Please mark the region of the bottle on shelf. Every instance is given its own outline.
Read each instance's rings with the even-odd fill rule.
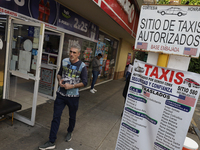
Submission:
[[[50,9],[50,2],[48,0],[45,6],[45,17],[44,21],[48,23],[49,23]]]
[[[39,5],[39,13],[38,20],[43,21],[43,17],[45,13],[45,9],[44,0],[40,0]]]

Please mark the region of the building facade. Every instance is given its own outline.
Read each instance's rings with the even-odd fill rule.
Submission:
[[[86,0],[84,2],[80,0],[67,1],[41,0],[14,0],[10,1],[0,1],[0,53],[2,58],[0,78],[0,89],[1,97],[10,99],[16,101],[29,97],[22,108],[27,108],[28,101],[32,108],[32,114],[28,117],[17,115],[14,117],[30,125],[34,125],[36,110],[39,100],[44,98],[53,99],[55,98],[58,85],[56,77],[62,58],[69,57],[69,48],[73,43],[77,43],[81,45],[81,52],[80,59],[86,64],[88,72],[88,89],[92,79],[92,71],[91,60],[99,53],[104,54],[100,61],[102,65],[100,74],[97,81],[97,85],[113,79],[118,79],[123,77],[126,64],[132,63],[134,55],[133,49],[139,15],[139,8],[136,2],[127,0],[123,1],[117,0],[96,0],[92,1]],[[73,72],[68,71],[70,75],[73,76]]]

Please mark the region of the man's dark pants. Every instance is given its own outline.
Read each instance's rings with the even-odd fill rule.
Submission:
[[[79,99],[79,97],[67,97],[63,96],[58,93],[56,99],[54,103],[54,110],[53,119],[51,124],[51,128],[49,137],[49,141],[53,143],[54,143],[57,137],[57,135],[56,137],[59,128],[61,117],[63,110],[65,107],[67,105],[69,109],[69,126],[67,130],[68,132],[72,132],[75,126],[76,118],[76,113],[78,109]]]
[[[92,71],[93,77],[93,79],[91,85],[91,89],[95,88],[94,87],[94,83],[95,84],[98,77],[99,71]]]

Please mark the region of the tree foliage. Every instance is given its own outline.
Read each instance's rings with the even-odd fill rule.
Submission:
[[[185,4],[188,5],[200,5],[200,0],[181,0],[180,4],[185,5]],[[157,4],[170,4],[170,0],[157,0]]]
[[[147,56],[146,52],[140,51],[136,51],[135,56],[135,58],[142,61],[146,61],[147,57]]]
[[[193,5],[200,5],[200,0],[181,0],[181,4],[186,5],[184,4]]]
[[[188,70],[189,71],[197,73],[200,73],[200,56],[198,59],[194,58],[191,58]]]
[[[158,0],[157,3],[158,4],[169,4],[170,2],[170,0]]]

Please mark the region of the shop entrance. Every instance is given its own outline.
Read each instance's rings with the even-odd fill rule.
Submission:
[[[22,111],[15,113],[15,118],[29,125],[34,126],[35,122],[36,110],[37,105],[44,103],[49,99],[50,96],[52,99],[57,88],[55,88],[58,84],[56,78],[56,73],[59,67],[62,51],[61,52],[63,43],[61,42],[64,36],[63,34],[55,32],[45,28],[45,24],[25,22],[19,20],[11,19],[10,24],[10,40],[8,64],[7,86],[6,93],[7,97],[11,100],[22,104]],[[48,56],[45,64],[44,62],[44,55]],[[44,94],[38,96],[39,92]],[[53,47],[48,47],[51,43]],[[49,51],[46,50],[49,48]]]

